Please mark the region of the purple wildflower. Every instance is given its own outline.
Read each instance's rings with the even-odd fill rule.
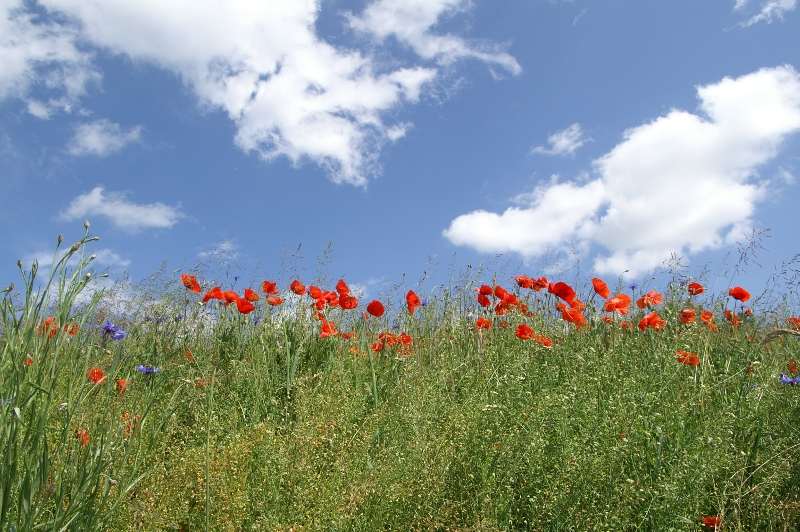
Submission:
[[[113,340],[121,340],[125,338],[127,334],[122,328],[116,325],[112,321],[107,320],[101,327],[103,331],[104,336],[109,337]]]
[[[143,365],[141,364],[137,366],[136,365],[136,370],[141,373],[147,375],[156,374],[154,373],[158,373],[162,370],[160,368],[147,365]]]

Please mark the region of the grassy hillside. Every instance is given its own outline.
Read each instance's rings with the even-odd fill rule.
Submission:
[[[48,282],[29,271],[3,298],[0,373],[0,514],[4,529],[135,530],[446,530],[701,530],[703,517],[718,517],[724,530],[794,530],[800,528],[800,386],[791,384],[800,341],[788,333],[765,344],[766,333],[786,323],[770,323],[726,295],[690,294],[679,282],[668,287],[663,302],[637,307],[634,293],[626,314],[593,291],[573,297],[549,283],[537,291],[511,279],[498,280],[508,295],[490,284],[490,306],[481,307],[473,285],[438,294],[410,313],[405,305],[394,305],[378,318],[366,312],[367,300],[342,310],[346,293],[332,289],[318,298],[292,293],[285,281],[268,305],[269,285],[248,310],[243,293],[226,305],[224,296],[201,303],[211,284],[196,292],[187,280],[137,308],[120,310],[92,290],[91,259],[81,255],[89,236],[69,248]],[[714,312],[714,327],[699,319],[702,308]],[[697,310],[691,324],[681,310]],[[663,323],[643,318],[654,310]],[[481,316],[489,328],[475,326]]]

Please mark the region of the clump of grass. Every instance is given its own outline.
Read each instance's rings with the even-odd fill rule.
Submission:
[[[356,336],[320,338],[320,325],[296,296],[278,309],[262,305],[246,316],[223,304],[197,305],[196,296],[176,286],[157,292],[138,311],[119,316],[96,295],[88,300],[80,295],[91,288],[90,259],[80,254],[91,239],[88,233],[62,256],[43,285],[36,284],[37,271],[23,272],[23,289],[6,292],[3,302],[1,417],[0,521],[20,528],[165,530],[386,529],[699,529],[701,515],[720,515],[724,529],[791,529],[800,526],[800,431],[795,421],[800,410],[800,387],[781,384],[777,377],[797,350],[796,338],[785,335],[761,342],[773,325],[756,315],[735,328],[721,321],[718,332],[677,322],[678,311],[688,304],[677,288],[660,311],[668,323],[662,331],[626,331],[602,322],[590,303],[588,326],[577,329],[554,313],[552,295],[526,295],[532,317],[515,311],[496,319],[490,331],[475,330],[476,307],[470,286],[440,293],[412,317],[401,309],[380,318],[363,319],[359,311],[326,310],[326,317]],[[411,348],[373,351],[371,345],[391,324],[415,338]],[[523,321],[554,340],[552,349],[516,338],[514,325]],[[111,341],[96,327],[109,317],[129,333],[125,340]],[[695,368],[676,362],[676,349],[696,351],[701,363]],[[108,380],[93,385],[85,375],[90,367],[103,368]],[[43,334],[42,323],[51,314],[59,330],[54,336]],[[91,436],[85,447],[74,433],[82,428]],[[62,328],[78,322],[81,331],[71,337]],[[128,380],[122,395],[113,386],[118,377]],[[135,371],[141,363],[160,371],[146,374]]]

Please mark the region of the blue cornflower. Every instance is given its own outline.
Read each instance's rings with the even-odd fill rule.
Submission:
[[[102,327],[104,336],[109,337],[114,340],[121,340],[125,338],[127,334],[122,328],[116,325],[112,321],[106,320]]]
[[[794,377],[795,378],[790,377],[785,374],[782,373],[780,376],[780,382],[783,384],[792,385],[796,385],[800,384],[800,376]]]
[[[629,285],[629,289],[632,291],[635,291],[637,289],[638,285],[635,283],[633,283]]]
[[[136,370],[141,373],[147,375],[158,373],[162,370],[160,368],[147,365],[143,365],[141,364],[137,366],[136,365]]]

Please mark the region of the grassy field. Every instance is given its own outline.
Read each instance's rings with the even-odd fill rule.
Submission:
[[[93,285],[88,235],[67,250],[45,277],[21,268],[22,281],[4,294],[0,345],[0,521],[4,530],[703,530],[773,530],[800,530],[800,385],[792,385],[800,341],[789,333],[765,343],[767,332],[790,324],[747,312],[741,302],[725,294],[688,294],[686,284],[665,286],[664,300],[634,304],[644,293],[630,293],[629,311],[590,289],[576,297],[549,282],[537,291],[525,280],[487,278],[489,307],[476,301],[476,284],[441,292],[410,313],[404,300],[370,316],[366,300],[345,311],[346,292],[331,290],[318,298],[293,293],[284,279],[270,304],[271,285],[254,287],[258,301],[211,293],[212,284],[183,278],[134,312],[114,306]],[[702,308],[714,312],[714,326],[700,319]]]

